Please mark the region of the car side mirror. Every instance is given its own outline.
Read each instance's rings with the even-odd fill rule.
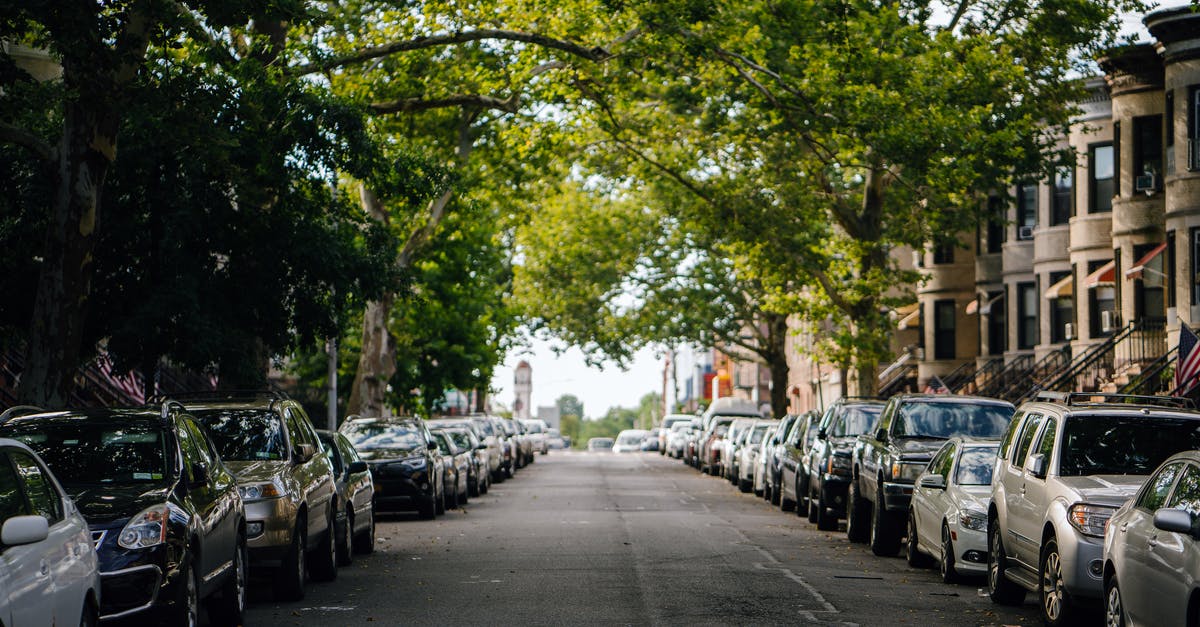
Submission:
[[[312,444],[302,443],[294,446],[293,455],[294,462],[297,464],[305,463],[310,460],[315,456],[316,450]]]
[[[10,517],[0,529],[0,543],[6,546],[26,545],[47,540],[49,531],[49,522],[45,517],[38,515]]]
[[[826,440],[828,436],[827,431],[827,430],[823,428],[818,431],[817,438],[821,440]]]
[[[480,443],[474,448],[477,450],[485,450],[488,448],[486,444],[487,443]]]
[[[361,473],[369,471],[366,461],[358,460],[350,463],[347,467],[348,473],[353,474]]]
[[[207,484],[209,482],[210,476],[208,465],[203,463],[199,463],[192,466],[192,479],[189,486],[199,486]]]
[[[918,485],[923,488],[942,490],[946,490],[946,482],[944,477],[939,474],[930,474],[921,478]]]
[[[1154,525],[1157,529],[1196,536],[1197,532],[1193,516],[1188,512],[1183,510],[1171,508],[1162,508],[1155,512],[1153,520]]]
[[[1038,478],[1045,478],[1046,474],[1046,458],[1044,454],[1039,453],[1033,455],[1027,464],[1030,474]]]
[[[876,431],[875,435],[875,439],[881,442],[887,441],[888,437],[887,431],[885,428],[881,428]]]

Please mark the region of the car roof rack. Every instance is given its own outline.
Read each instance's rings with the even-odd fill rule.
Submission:
[[[9,408],[0,413],[0,425],[18,416],[45,412],[43,408],[31,405],[17,405]]]
[[[1059,403],[1069,406],[1096,404],[1122,404],[1145,405],[1178,409],[1196,409],[1195,403],[1189,398],[1162,396],[1154,396],[1099,392],[1067,392],[1039,391],[1034,400]]]
[[[166,394],[156,394],[147,399],[147,404],[157,405],[170,400],[182,402],[202,402],[206,401],[217,402],[242,401],[252,401],[266,399],[276,402],[291,399],[288,395],[280,390],[270,389],[235,389],[233,390],[208,390],[190,391]]]

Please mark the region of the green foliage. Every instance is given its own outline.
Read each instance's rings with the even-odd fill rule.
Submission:
[[[582,401],[572,394],[563,394],[555,402],[561,417],[569,416],[573,416],[580,420],[584,415],[584,407]]]

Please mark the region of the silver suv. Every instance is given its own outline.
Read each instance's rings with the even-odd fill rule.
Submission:
[[[1109,517],[1135,492],[1160,463],[1178,451],[1200,447],[1200,412],[1182,409],[1171,399],[1085,393],[1041,397],[1020,407],[1001,442],[992,483],[992,500],[988,514],[988,589],[993,602],[1018,605],[1029,591],[1039,593],[1040,614],[1047,625],[1073,624],[1081,604],[1099,604],[1103,591],[1103,541]]]

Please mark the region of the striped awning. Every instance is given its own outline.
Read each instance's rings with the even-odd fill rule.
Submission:
[[[1061,280],[1057,282],[1045,290],[1044,295],[1045,299],[1054,300],[1061,298],[1071,298],[1074,294],[1073,275],[1068,275]]]
[[[1087,289],[1094,289],[1100,287],[1111,287],[1115,285],[1115,261],[1110,261],[1086,277],[1084,284]]]

